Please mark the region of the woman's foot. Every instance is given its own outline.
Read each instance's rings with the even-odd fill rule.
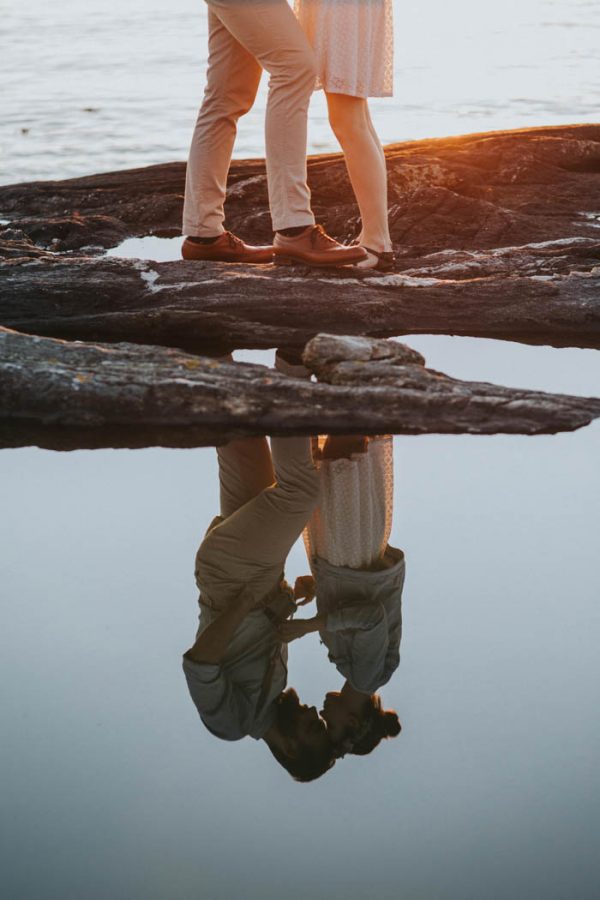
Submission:
[[[351,241],[350,246],[360,246],[367,252],[368,256],[364,261],[357,263],[357,267],[382,271],[391,272],[395,271],[396,258],[391,244],[387,244],[387,248],[383,247],[380,243],[373,241],[366,240],[361,233],[358,237]]]
[[[395,272],[396,259],[394,251],[378,251],[362,244],[361,245],[367,252],[367,259],[356,264],[359,268],[376,270],[386,272]]]

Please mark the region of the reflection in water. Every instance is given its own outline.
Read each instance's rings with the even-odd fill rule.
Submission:
[[[64,454],[26,448],[0,453],[3,511],[1,544],[3,608],[0,703],[2,707],[2,889],[6,899],[163,900],[238,898],[245,900],[362,900],[366,897],[438,900],[597,900],[600,872],[595,837],[600,828],[598,793],[600,646],[598,539],[600,422],[575,433],[538,437],[433,435],[394,438],[396,474],[393,543],[408,557],[399,673],[380,689],[386,705],[398,709],[404,732],[366,757],[347,755],[330,776],[301,787],[279,768],[262,740],[219,741],[200,723],[184,682],[177,655],[194,641],[193,557],[212,516],[219,512],[217,458],[214,449],[79,452]],[[464,377],[592,396],[600,383],[600,353],[463,338],[416,336],[411,341],[437,369]],[[289,680],[303,700],[321,709],[325,692],[344,684],[315,635],[289,645]],[[303,546],[297,541],[284,568],[290,584],[309,571]],[[311,605],[294,616],[314,616]]]
[[[400,733],[400,722],[394,710],[384,710],[376,690],[387,682],[398,666],[402,625],[401,598],[404,579],[404,552],[388,546],[392,517],[392,436],[321,438],[271,438],[240,439],[218,449],[221,513],[211,523],[197,553],[195,572],[199,591],[200,621],[195,643],[185,652],[183,666],[190,694],[207,729],[218,738],[234,741],[249,736],[265,742],[278,762],[298,781],[311,781],[323,774],[345,753],[367,754],[384,739]],[[321,712],[301,704],[295,691],[287,686],[287,643],[317,630],[329,652],[329,658],[346,680],[340,692],[327,692]],[[284,577],[285,562],[292,546],[303,532],[313,575],[298,578],[293,591]],[[298,607],[317,597],[317,616],[293,622],[291,617]]]
[[[333,750],[325,722],[314,709],[301,705],[294,690],[287,690],[287,648],[276,629],[294,610],[293,593],[284,577],[285,561],[292,546],[299,537],[319,497],[319,475],[312,462],[310,438],[272,438],[271,451],[265,438],[238,439],[218,450],[221,503],[221,513],[211,524],[196,556],[196,580],[200,593],[200,623],[195,644],[185,653],[183,665],[190,693],[206,727],[220,739],[237,740],[246,736],[264,740],[277,760],[298,780],[309,781],[324,773],[334,762]]]
[[[318,613],[307,628],[318,629],[332,661],[345,680],[341,692],[329,692],[325,699],[323,713],[337,757],[349,752],[363,755],[372,751],[383,738],[396,736],[400,731],[400,722],[394,710],[384,710],[376,691],[389,680],[399,664],[399,651],[402,629],[401,600],[405,574],[404,552],[388,545],[392,522],[393,492],[393,437],[388,435],[375,437],[353,436],[330,437],[314,442],[314,453],[321,479],[320,501],[303,533],[313,575]],[[304,633],[301,623],[294,623],[287,628]]]

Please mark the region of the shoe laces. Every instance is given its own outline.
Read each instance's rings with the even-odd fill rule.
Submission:
[[[227,232],[229,244],[232,249],[236,250],[243,246],[243,241],[235,235],[230,232]]]
[[[322,246],[328,246],[329,244],[338,245],[338,242],[326,233],[322,225],[318,224],[313,227],[311,234],[311,244],[315,247],[318,243]]]

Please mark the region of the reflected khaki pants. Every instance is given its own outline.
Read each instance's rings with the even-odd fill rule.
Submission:
[[[310,437],[271,438],[271,452],[266,438],[250,438],[233,441],[218,450],[221,497],[221,515],[213,521],[197,553],[195,572],[197,585],[201,593],[200,605],[221,611],[246,585],[256,593],[257,603],[277,590],[290,549],[301,534],[319,500],[319,474],[313,463]]]
[[[308,105],[317,78],[313,51],[287,0],[207,0],[209,7],[209,53],[206,90],[193,135],[187,170],[183,225],[183,234],[208,237],[223,233],[226,186],[239,117],[253,106],[263,68],[270,73],[268,105],[266,115],[266,160],[270,207],[274,230],[313,224],[306,160]]]

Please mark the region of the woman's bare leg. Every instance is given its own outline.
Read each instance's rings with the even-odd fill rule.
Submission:
[[[389,237],[389,201],[387,183],[387,163],[384,150],[378,134],[373,123],[369,107],[367,102],[366,107],[366,114],[369,127],[381,156],[382,164],[386,177],[385,199],[386,205],[386,223]],[[392,246],[390,238],[390,250]]]
[[[372,119],[369,107],[367,102],[366,109],[366,113],[367,121],[375,142],[379,150],[384,167],[386,167],[386,175],[387,173],[387,164],[384,150],[374,125]]]
[[[389,222],[389,198],[387,194],[387,163],[384,150],[372,120],[369,107],[367,103],[366,108],[366,113],[368,124],[374,140],[379,150],[383,167],[386,173],[386,205],[388,208],[388,224]],[[359,243],[364,243],[362,231],[358,238]],[[392,246],[390,242],[390,248]]]
[[[367,99],[326,92],[330,124],[343,150],[350,179],[357,199],[362,221],[361,243],[379,252],[390,251],[392,248],[388,220],[387,172],[384,152],[370,117]]]

